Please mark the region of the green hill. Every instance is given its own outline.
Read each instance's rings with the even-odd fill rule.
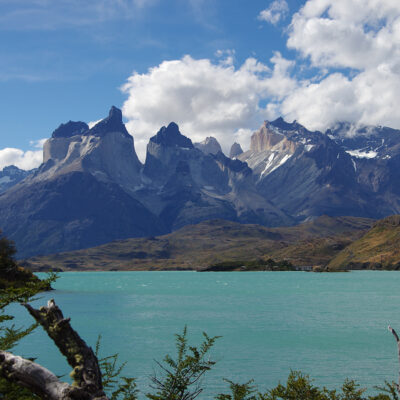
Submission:
[[[328,265],[328,269],[333,270],[358,269],[400,269],[400,215],[395,215],[376,222],[370,230],[363,236],[340,252]]]
[[[344,217],[335,218],[323,216],[312,221],[292,227],[270,228],[253,224],[242,224],[221,220],[213,220],[187,226],[173,233],[157,237],[131,239],[116,241],[103,245],[82,250],[35,257],[25,260],[24,264],[35,271],[48,269],[77,270],[175,270],[183,269],[200,270],[216,263],[233,261],[266,260],[270,258],[279,261],[286,260],[295,265],[325,265],[346,246],[363,235],[373,225],[373,220],[364,218]]]

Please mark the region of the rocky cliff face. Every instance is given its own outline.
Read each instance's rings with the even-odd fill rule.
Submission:
[[[91,129],[83,122],[69,122],[54,131],[51,138],[44,143],[44,165],[34,179],[39,180],[47,179],[54,176],[75,171],[85,171],[96,177],[100,181],[118,184],[128,191],[134,191],[141,181],[140,176],[141,165],[135,152],[133,138],[128,133],[122,121],[121,111],[112,106],[107,118],[102,120]]]
[[[194,146],[206,154],[212,154],[216,155],[218,152],[222,152],[221,146],[220,145],[218,141],[213,137],[208,137],[203,141],[198,143],[194,143]]]
[[[230,158],[235,158],[241,154],[243,153],[243,151],[241,145],[239,143],[235,142],[231,147],[229,155]]]
[[[320,132],[311,132],[296,122],[288,123],[281,119],[271,122],[266,121],[259,131],[252,136],[251,150],[240,155],[239,159],[247,162],[258,178],[257,187],[264,197],[279,205],[289,214],[300,220],[325,214],[333,216],[344,215],[375,217],[387,215],[395,211],[387,202],[380,201],[371,193],[371,183],[364,182],[374,180],[372,170],[377,171],[376,163],[361,167],[361,163],[366,161],[355,160],[355,156],[349,146],[350,142],[341,140],[338,134],[336,140],[331,130],[327,135]],[[379,177],[374,179],[382,183],[383,176],[393,174],[394,169],[383,167]],[[392,181],[399,180],[393,177]]]
[[[141,165],[134,150],[133,139],[127,132],[123,124],[120,110],[113,107],[107,117],[91,129],[84,123],[71,121],[55,130],[52,136],[44,145],[44,162],[38,170],[0,196],[0,225],[8,236],[16,241],[20,257],[36,254],[77,249],[107,242],[115,239],[155,234],[164,232],[165,228],[156,217],[131,195],[141,183]]]
[[[265,121],[261,128],[252,135],[251,139],[250,150],[237,156],[237,158],[248,163],[256,175],[261,179],[278,168],[290,159],[298,148],[311,149],[311,137],[306,139],[302,138],[299,140],[294,133],[298,131],[298,125],[287,128],[291,130],[284,130],[273,124],[277,121],[271,122]]]
[[[233,161],[218,151],[216,155],[209,153],[205,153],[194,146],[191,141],[180,133],[176,124],[171,123],[168,127],[163,127],[149,142],[144,170],[144,175],[150,183],[134,195],[139,199],[171,229],[175,229],[190,223],[196,223],[206,219],[223,218],[228,220],[253,222],[255,220],[273,225],[281,223],[287,224],[292,222],[291,218],[260,196],[257,192],[252,171],[246,164],[239,161]]]

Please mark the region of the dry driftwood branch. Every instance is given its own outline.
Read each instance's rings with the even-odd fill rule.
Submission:
[[[16,383],[29,389],[40,397],[48,399],[64,399],[68,392],[70,385],[61,381],[50,371],[38,364],[7,352],[0,351],[0,364],[2,376]]]
[[[388,330],[392,333],[396,340],[398,348],[398,352],[399,364],[400,366],[400,339],[396,331],[389,325],[388,328]],[[396,385],[398,393],[400,394],[400,369],[399,372],[399,383],[397,384]]]
[[[52,339],[73,369],[70,375],[73,380],[72,385],[60,381],[52,372],[37,364],[12,354],[0,351],[0,374],[6,378],[28,388],[43,398],[51,400],[108,400],[103,390],[101,372],[97,358],[92,349],[84,342],[76,331],[71,327],[69,318],[65,319],[61,311],[53,300],[49,300],[47,307],[41,307],[38,311],[28,304],[24,305],[37,322],[42,326],[48,335]]]

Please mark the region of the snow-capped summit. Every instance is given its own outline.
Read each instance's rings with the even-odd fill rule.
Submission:
[[[326,134],[333,140],[340,145],[353,157],[359,159],[365,158],[368,159],[373,158],[384,159],[388,159],[400,153],[400,130],[379,126],[354,125],[350,123],[342,122],[337,124],[334,128],[327,130]]]

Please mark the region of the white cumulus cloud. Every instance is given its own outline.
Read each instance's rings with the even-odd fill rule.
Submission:
[[[14,148],[5,148],[0,150],[0,169],[2,169],[6,166],[12,165],[16,166],[21,169],[28,170],[38,167],[43,161],[43,152],[38,150],[39,151],[31,151],[33,150],[24,151],[20,149]]]
[[[250,57],[238,69],[230,63],[214,63],[208,59],[197,60],[187,55],[180,60],[166,61],[142,74],[134,72],[122,89],[128,96],[123,106],[123,114],[128,121],[126,126],[135,138],[135,146],[139,156],[143,160],[149,138],[155,134],[160,127],[174,121],[180,126],[181,132],[195,141],[201,141],[207,136],[215,136],[224,150],[228,151],[231,144],[239,139],[245,147],[248,143],[251,130],[258,128],[264,119],[277,117],[276,110],[273,102],[278,102],[289,92],[295,89],[297,83],[290,78],[289,71],[293,64],[285,59],[277,52],[271,59],[272,68]],[[271,104],[261,105],[266,98],[272,100]]]
[[[288,3],[284,0],[276,0],[271,3],[269,7],[261,11],[258,17],[259,20],[264,21],[271,23],[275,25],[281,20],[285,18],[289,11]]]
[[[21,169],[26,170],[30,170],[36,168],[42,164],[43,160],[43,145],[46,139],[40,139],[38,140],[30,141],[30,146],[34,149],[25,151],[17,148],[6,148],[0,149],[0,170],[7,166],[14,165]]]
[[[246,149],[252,131],[258,128],[262,121],[282,115],[290,122],[295,119],[310,129],[325,130],[340,121],[369,125],[387,125],[400,129],[400,114],[397,109],[400,102],[400,2],[396,0],[306,0],[304,6],[294,14],[285,32],[288,36],[287,47],[297,53],[293,60],[286,59],[278,52],[274,53],[268,64],[250,57],[240,66],[235,65],[235,50],[217,50],[217,62],[206,59],[195,59],[187,55],[180,60],[165,61],[141,74],[134,71],[122,88],[127,96],[123,109],[128,129],[134,136],[139,156],[143,161],[148,140],[161,126],[173,121],[179,124],[182,132],[194,141],[201,141],[207,136],[216,136],[225,152],[234,141],[239,141]],[[276,24],[285,17],[289,9],[286,1],[273,1],[269,7],[258,14],[260,19]]]
[[[281,105],[281,112],[290,119],[294,118],[312,129],[324,129],[339,121],[347,121],[359,124],[376,124],[400,127],[400,115],[397,110],[400,99],[400,2],[396,0],[308,0],[302,8],[293,16],[289,29],[288,47],[298,51],[303,58],[310,61],[312,67],[322,72],[323,77],[299,83],[298,88],[284,99]]]

